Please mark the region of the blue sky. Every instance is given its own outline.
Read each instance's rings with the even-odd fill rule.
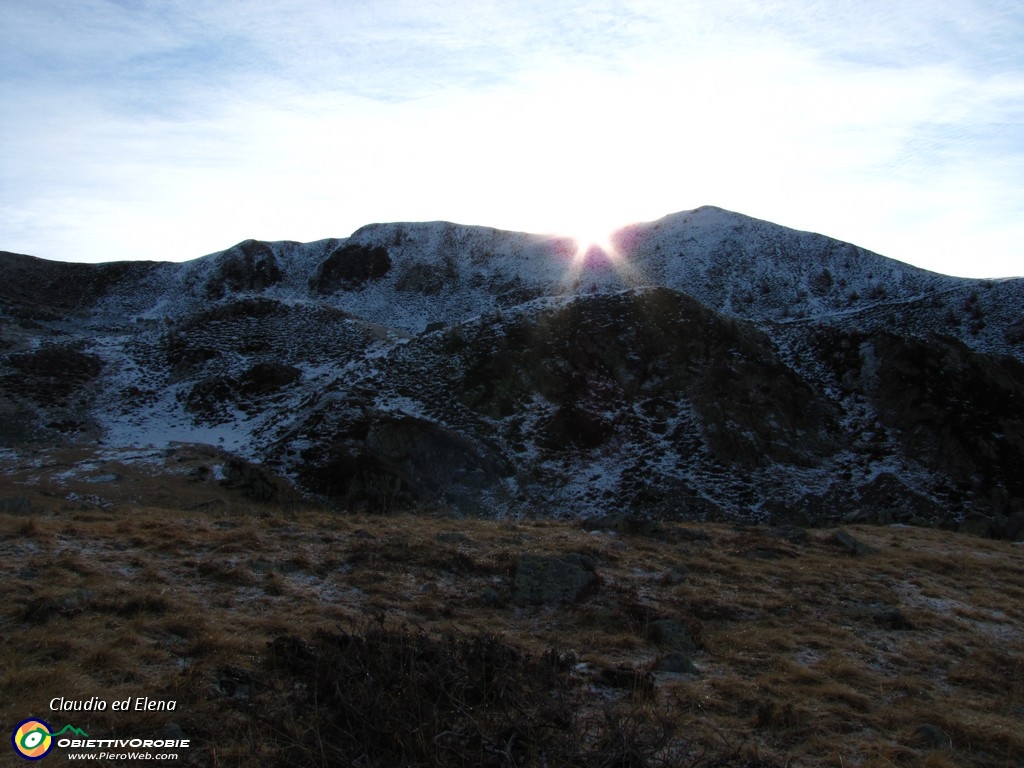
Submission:
[[[366,222],[437,219],[598,239],[617,226],[711,203],[801,229],[818,231],[938,272],[979,277],[1024,275],[1024,4],[1016,0],[771,2],[539,1],[196,2],[0,0],[0,249],[65,260],[190,259],[248,238],[308,240],[347,235]]]

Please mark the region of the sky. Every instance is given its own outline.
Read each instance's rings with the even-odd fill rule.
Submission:
[[[709,204],[838,238],[933,271],[976,278],[1024,275],[1024,4],[1018,0],[714,0],[587,0],[336,0],[0,0],[0,249],[66,261],[185,260],[220,250],[247,238],[306,241],[346,236],[367,222],[444,220],[600,241],[619,226]]]

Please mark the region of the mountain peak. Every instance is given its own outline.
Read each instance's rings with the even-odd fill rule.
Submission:
[[[1005,427],[1024,421],[1024,280],[980,281],[935,275],[822,235],[785,228],[711,205],[624,228],[615,237],[616,252],[579,255],[572,239],[440,222],[371,223],[347,237],[307,243],[248,240],[185,264],[65,264],[0,253],[0,445],[13,449],[92,443],[113,447],[181,441],[215,444],[340,505],[423,504],[474,513],[579,515],[627,509],[641,515],[816,522],[863,510],[871,519],[985,526],[1017,516],[1024,492],[1016,473],[1024,458],[1020,430]]]

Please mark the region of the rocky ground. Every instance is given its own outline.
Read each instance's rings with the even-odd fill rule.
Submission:
[[[1015,766],[1024,761],[1024,554],[1021,545],[922,527],[851,525],[840,529],[645,521],[616,515],[580,521],[457,518],[435,514],[360,514],[305,505],[210,447],[180,445],[152,451],[46,451],[0,454],[0,570],[5,588],[0,608],[0,713],[9,727],[32,715],[61,728],[66,720],[97,738],[190,738],[176,765],[215,766],[316,765],[841,766]],[[175,711],[51,713],[49,701],[77,698],[175,700]]]

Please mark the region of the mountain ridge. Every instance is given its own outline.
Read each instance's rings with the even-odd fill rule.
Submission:
[[[1024,447],[1024,279],[980,280],[938,275],[832,239],[707,206],[624,228],[613,236],[614,254],[593,247],[583,254],[572,239],[441,222],[369,224],[349,236],[306,243],[248,241],[188,262],[71,265],[0,253],[0,414],[0,448],[89,440],[116,447],[178,440],[214,443],[339,504],[429,504],[466,513],[579,515],[627,510],[630,514],[727,519],[837,519],[847,515],[1004,531],[1024,513],[1024,493],[1011,469]]]

